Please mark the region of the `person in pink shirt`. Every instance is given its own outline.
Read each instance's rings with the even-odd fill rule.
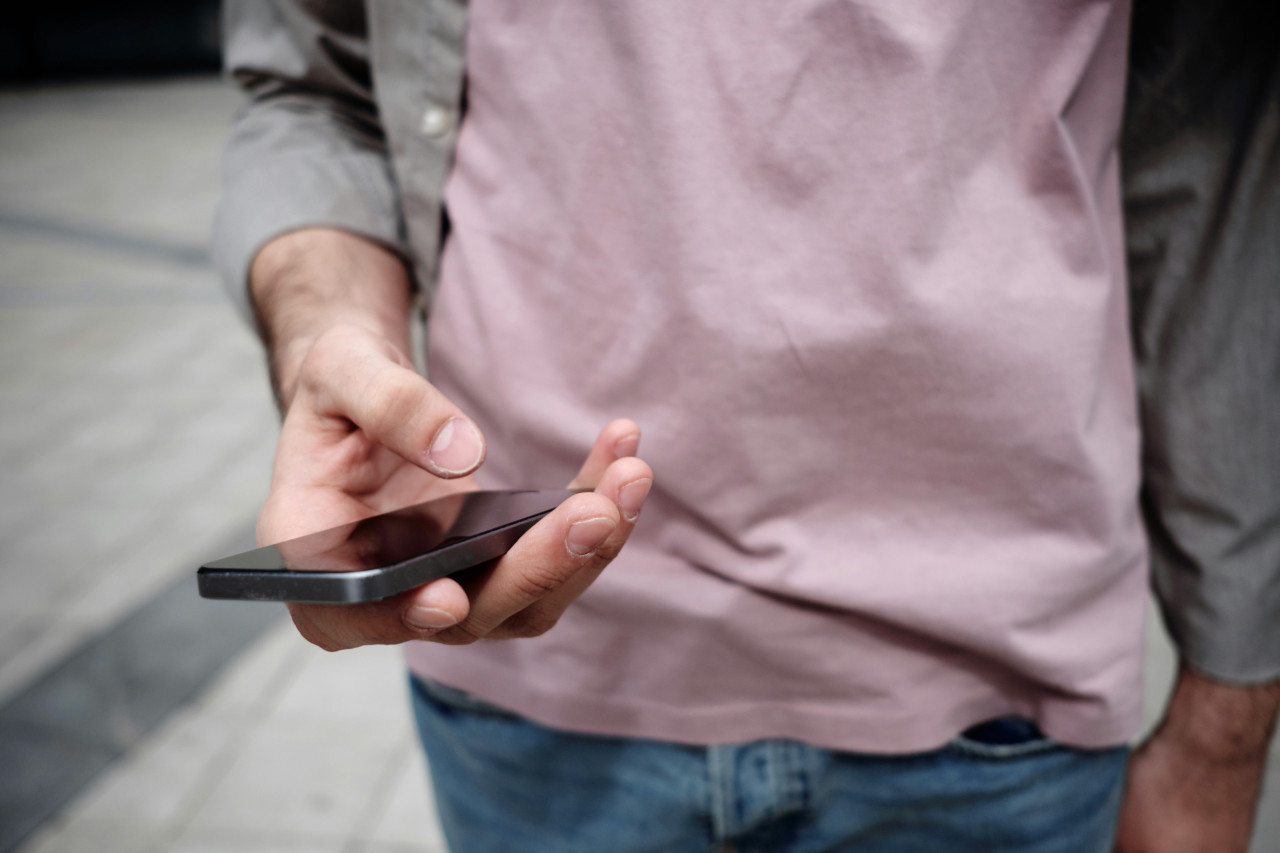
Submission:
[[[232,133],[217,240],[226,278],[266,340],[284,423],[259,537],[272,542],[461,489],[570,485],[588,490],[568,499],[489,569],[368,606],[291,606],[301,634],[324,649],[404,642],[443,822],[454,850],[1111,850],[1124,798],[1128,748],[1139,719],[1142,630],[1150,554],[1139,499],[1145,476],[1126,263],[1119,149],[1130,26],[1128,2],[955,3],[807,0],[778,6],[711,0],[684,9],[650,0],[474,3],[231,4],[227,63],[254,96]],[[1133,761],[1122,849],[1243,850],[1276,704],[1275,657],[1261,656],[1233,689],[1186,668],[1164,732]],[[1248,762],[1217,761],[1173,748],[1207,708],[1243,708]],[[1185,772],[1212,773],[1230,797],[1188,796],[1177,848],[1151,806]],[[425,345],[411,334],[415,305],[429,309]]]

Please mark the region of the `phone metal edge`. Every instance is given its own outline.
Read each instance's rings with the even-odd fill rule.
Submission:
[[[203,565],[197,570],[197,585],[200,596],[207,599],[330,604],[362,603],[382,600],[439,578],[444,577],[502,556],[528,530],[553,510],[548,509],[473,537],[390,566],[349,572],[291,572],[213,569]],[[414,572],[428,565],[434,566],[429,572]]]

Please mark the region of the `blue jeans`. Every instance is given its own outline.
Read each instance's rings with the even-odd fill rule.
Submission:
[[[453,853],[617,853],[711,851],[742,853],[800,853],[855,850],[864,853],[1004,853],[1111,853],[1128,749],[1080,750],[1050,741],[1027,721],[1009,717],[973,728],[942,748],[928,752],[889,756],[838,752],[783,739],[703,747],[644,740],[583,735],[549,729],[446,686],[411,679],[416,720],[427,755],[443,827]]]

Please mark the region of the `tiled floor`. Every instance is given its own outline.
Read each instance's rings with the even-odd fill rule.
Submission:
[[[172,584],[247,528],[264,493],[275,426],[256,345],[222,300],[203,249],[215,195],[217,152],[236,97],[219,80],[192,79],[0,93],[0,424],[0,703],[23,690],[54,663]],[[307,645],[284,623],[256,642],[194,700],[139,743],[31,838],[22,853],[89,851],[333,851],[337,853],[405,853],[443,850],[407,709],[403,671],[396,650],[377,648],[327,655]],[[1155,719],[1172,674],[1172,652],[1153,621],[1148,659],[1148,719]],[[1280,761],[1275,761],[1253,853],[1280,853]]]
[[[297,638],[289,624],[283,624],[263,639],[189,708],[176,715],[157,734],[91,788],[62,817],[24,848],[24,853],[114,849],[145,851],[334,851],[338,853],[432,853],[445,850],[431,811],[424,769],[408,717],[404,670],[396,650],[375,647],[329,656]],[[118,839],[119,846],[103,845],[103,839]]]
[[[244,524],[265,492],[276,420],[266,393],[257,345],[227,307],[204,251],[214,201],[218,151],[236,95],[216,79],[72,87],[0,94],[0,608],[0,701],[88,637],[151,595]]]
[[[80,85],[0,93],[0,394],[0,703],[20,693],[51,666],[224,549],[250,525],[266,489],[276,423],[256,342],[227,305],[204,251],[214,203],[219,149],[238,96],[219,79],[199,78],[157,82]],[[430,851],[440,849],[421,760],[413,745],[398,654],[383,648],[330,657],[307,646],[284,625],[257,644],[194,703],[171,717],[30,841],[26,850]]]

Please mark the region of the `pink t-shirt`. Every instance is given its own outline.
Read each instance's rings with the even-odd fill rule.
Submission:
[[[1137,509],[1138,437],[1128,338],[1116,143],[1124,88],[1128,3],[1103,0],[793,0],[789,3],[475,0],[468,44],[468,108],[446,197],[452,226],[430,324],[429,376],[484,429],[491,449],[480,480],[488,487],[563,486],[607,420],[629,415],[644,428],[641,455],[655,467],[655,485],[630,545],[545,637],[455,647],[416,644],[407,653],[415,670],[563,729],[707,743],[786,736],[833,748],[880,752],[934,748],[974,722],[1009,712],[1031,716],[1052,736],[1079,745],[1117,744],[1133,734],[1138,718],[1146,552]]]

